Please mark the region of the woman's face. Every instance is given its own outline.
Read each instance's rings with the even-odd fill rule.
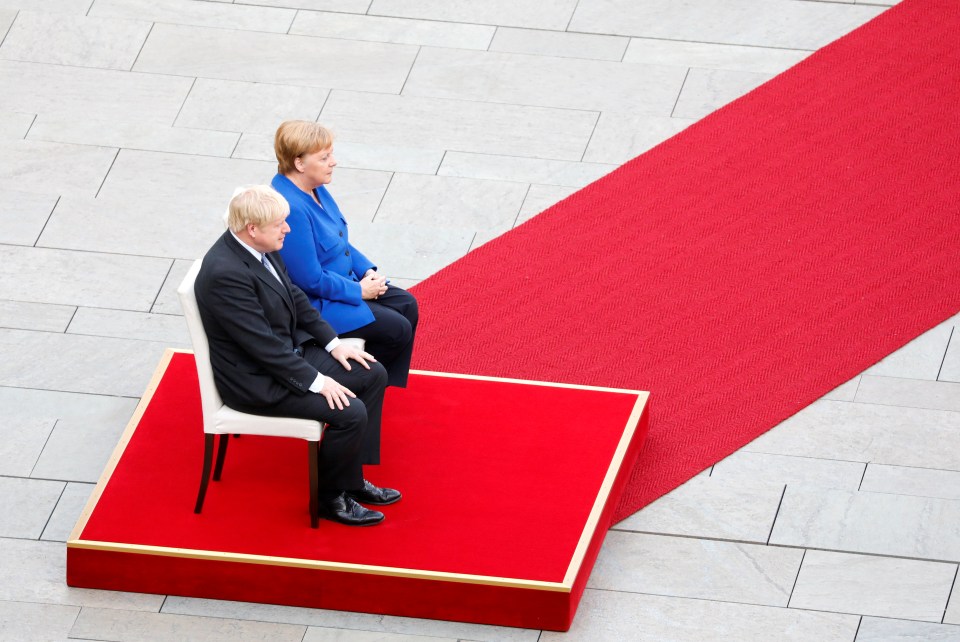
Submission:
[[[333,148],[332,147],[316,152],[303,155],[297,158],[296,165],[305,181],[314,187],[331,183],[333,170],[337,163],[333,154]]]

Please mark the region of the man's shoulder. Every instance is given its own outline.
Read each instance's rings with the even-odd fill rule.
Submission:
[[[224,273],[235,272],[243,263],[242,257],[230,245],[231,238],[229,232],[225,232],[211,247],[204,256],[197,278],[197,282],[205,282],[216,276]]]

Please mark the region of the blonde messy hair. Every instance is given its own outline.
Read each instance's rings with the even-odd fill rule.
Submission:
[[[330,148],[333,143],[333,135],[326,127],[314,122],[298,120],[289,120],[281,123],[276,132],[274,144],[275,152],[278,162],[278,172],[285,175],[295,171],[295,159],[304,155],[324,150]]]
[[[240,233],[249,224],[263,226],[289,214],[289,206],[286,200],[277,192],[269,186],[261,185],[252,185],[239,188],[234,194],[229,204],[227,219],[227,225],[235,233]]]

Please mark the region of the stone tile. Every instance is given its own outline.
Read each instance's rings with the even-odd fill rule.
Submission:
[[[131,68],[151,28],[150,22],[138,20],[117,20],[43,12],[21,11],[0,47],[0,58],[32,62],[77,66],[127,70]]]
[[[812,486],[838,489],[857,490],[863,477],[866,464],[862,462],[855,462],[738,451],[714,465],[711,478],[727,481],[744,483],[755,482],[767,484]]]
[[[220,618],[231,618],[269,622],[281,622],[318,627],[343,629],[348,636],[363,631],[385,634],[423,635],[433,637],[450,638],[480,642],[537,642],[540,631],[487,625],[349,612],[263,604],[186,598],[168,595],[161,612]]]
[[[744,46],[639,38],[632,38],[629,43],[622,61],[626,62],[713,69],[720,69],[771,74],[779,74],[802,60],[809,55],[810,51],[750,46]]]
[[[362,14],[367,12],[372,0],[232,0],[236,5],[248,4],[275,7],[282,7],[320,11],[325,10]]]
[[[26,423],[56,425],[33,469],[33,476],[39,478],[94,482],[98,480],[111,453],[136,407],[138,399],[8,387],[0,387],[0,405],[4,410],[4,421]]]
[[[0,639],[9,640],[47,640],[66,639],[80,609],[76,607],[24,603],[20,602],[0,601]]]
[[[48,219],[57,201],[57,196],[50,193],[27,192],[10,189],[0,191],[0,244],[23,245],[32,245],[36,242]]]
[[[422,49],[403,89],[403,95],[506,103],[598,111],[611,110],[669,116],[676,101],[686,72],[684,68],[492,52],[479,52],[448,49]]]
[[[202,640],[209,642],[263,641],[268,642],[300,642],[305,634],[305,627],[296,625],[221,619],[109,609],[83,608],[70,632],[70,636],[103,640],[121,640],[125,642],[156,641]]]
[[[0,475],[28,477],[33,469],[55,424],[55,420],[48,418],[32,418],[10,417],[4,416],[0,421]]]
[[[14,9],[0,8],[0,41],[1,43],[17,15],[17,10]],[[3,7],[5,3],[0,3],[0,7]]]
[[[0,259],[7,268],[0,273],[0,298],[25,302],[46,303],[146,311],[150,308],[170,266],[170,260],[144,257],[9,246],[0,246]]]
[[[0,192],[11,190],[35,192],[45,199],[57,193],[95,196],[117,154],[117,149],[103,147],[74,145],[27,140],[0,141]],[[52,180],[50,158],[57,158],[60,165],[70,167],[70,172],[56,172],[56,181]]]
[[[207,204],[214,206],[218,217],[224,212],[231,195],[236,186],[258,182],[268,182],[276,172],[276,163],[248,161],[129,150],[121,150],[117,165],[104,183],[99,197],[103,199],[118,199],[139,197],[140,202],[165,202],[169,205],[176,200],[190,200],[189,205],[194,208]]]
[[[850,613],[936,622],[940,623],[957,569],[957,564],[948,564],[811,550],[806,552],[790,601],[791,608]]]
[[[531,54],[559,57],[581,58],[598,60],[621,61],[627,48],[629,39],[623,37],[538,30],[499,27],[489,48],[490,51]]]
[[[176,291],[193,262],[192,260],[175,260],[174,264],[166,278],[153,306],[150,311],[155,314],[177,315],[182,316],[183,312]]]
[[[960,331],[955,326],[954,331],[949,344],[938,376],[938,380],[948,382],[960,383]]]
[[[322,38],[158,24],[154,27],[134,67],[138,71],[235,80],[395,93],[400,92],[417,52],[414,46],[339,40]]]
[[[40,539],[48,541],[67,542],[87,502],[95,487],[93,483],[68,483],[57,504],[49,521],[44,529]]]
[[[960,471],[896,466],[870,463],[867,467],[860,490],[872,492],[960,500]]]
[[[33,140],[90,145],[98,144],[129,149],[229,157],[238,142],[239,134],[229,132],[182,128],[159,124],[136,122],[118,122],[111,120],[79,120],[62,117],[47,118],[41,114],[30,130],[29,140]]]
[[[337,141],[333,147],[339,168],[347,168],[409,173],[436,174],[444,155],[443,151],[438,149],[428,149]],[[275,161],[272,135],[244,134],[233,155],[236,158]]]
[[[956,583],[942,622],[949,624],[960,624],[960,591],[957,590]]]
[[[35,114],[16,112],[0,112],[0,139],[23,139],[34,120]],[[2,38],[2,23],[0,23],[0,38]]]
[[[37,64],[0,60],[0,86],[17,88],[17,92],[0,92],[0,110],[39,113],[50,119],[113,121],[117,123],[149,123],[169,126],[175,118],[191,86],[193,79],[168,75],[132,73],[120,71]],[[72,162],[71,167],[76,170],[76,163]]]
[[[486,50],[490,44],[496,30],[493,26],[407,19],[340,13],[299,11],[289,33],[331,38],[465,49]]]
[[[417,281],[428,277],[467,253],[473,236],[471,231],[417,224],[392,224],[378,221],[374,223],[360,222],[350,224],[350,241],[379,266],[380,272],[389,276],[392,282],[396,279],[413,280]],[[403,287],[399,281],[395,284]]]
[[[960,642],[960,627],[938,624],[890,619],[886,617],[864,617],[857,634],[856,642]]]
[[[299,86],[198,78],[190,92],[175,123],[177,127],[237,132],[253,132],[269,136],[269,160],[274,160],[273,147],[273,135],[280,123],[285,120],[292,119],[315,121],[330,92],[326,89]]]
[[[160,2],[153,0],[97,0],[93,5],[88,15],[97,17],[145,20],[158,23],[167,23],[244,30],[284,33],[289,29],[296,12],[290,9],[224,4],[186,0],[164,0]]]
[[[829,459],[960,470],[960,414],[944,411],[901,408],[864,403],[851,403],[821,400],[812,404],[743,448],[747,451]],[[945,385],[920,381],[923,385]]]
[[[201,256],[226,228],[222,217],[234,189],[240,185],[267,183],[275,172],[276,163],[142,151],[122,150],[97,199],[64,196],[59,202],[37,245],[53,248],[191,259]],[[97,304],[93,307],[112,307],[147,311],[165,274],[165,269],[155,288],[142,293],[150,298],[145,307]],[[169,260],[152,259],[159,265],[170,266]]]
[[[477,230],[470,245],[469,251],[472,251],[485,244],[503,235],[510,230],[502,228],[486,228],[488,229]],[[515,221],[512,227],[516,227],[518,223]]]
[[[70,334],[135,339],[150,341],[164,342],[173,347],[190,347],[190,340],[186,325],[182,316],[167,315],[128,311],[80,307],[66,331]]]
[[[582,156],[598,116],[591,112],[477,102],[333,91],[320,117],[336,133],[338,145],[350,143],[498,154],[579,161]]]
[[[136,397],[141,395],[166,347],[166,343],[14,330],[0,330],[0,342],[6,358],[0,363],[0,385],[5,386]]]
[[[847,6],[824,2],[792,2],[785,0],[730,0],[720,3],[709,0],[694,0],[678,5],[671,0],[648,0],[640,4],[629,0],[581,0],[568,27],[572,31],[623,35],[670,40],[813,50],[823,46],[880,14],[882,8]]]
[[[397,278],[391,277],[391,283],[401,288],[409,290],[422,281],[418,279]]]
[[[616,525],[615,530],[647,532],[749,542],[767,543],[784,487],[779,484],[744,484],[701,476],[692,479]]]
[[[606,538],[589,581],[588,588],[605,590],[695,598],[728,602],[738,602],[786,607],[804,554],[801,550],[687,538],[680,538],[611,531]]]
[[[859,620],[857,616],[702,600],[593,590],[587,588],[569,633],[544,631],[538,642],[620,642],[627,640],[634,642],[690,642],[717,641],[758,642],[770,640],[781,642],[850,642],[855,636]]]
[[[526,195],[517,220],[516,225],[528,220],[576,192],[577,188],[564,187],[551,185],[531,185]]]
[[[65,486],[63,482],[0,476],[0,538],[21,538],[34,539],[39,538]]]
[[[377,212],[376,223],[412,224],[425,227],[452,228],[464,231],[492,230],[505,231],[513,226],[527,190],[527,184],[448,177],[395,174]],[[442,231],[431,236],[441,236]]]
[[[328,186],[342,212],[350,224],[373,220],[384,197],[386,191],[391,181],[391,174],[384,172],[342,168],[337,170],[332,184]]]
[[[94,0],[48,0],[43,3],[43,7],[44,11],[61,13],[85,14]],[[10,11],[35,9],[37,5],[34,0],[0,0],[0,10]]]
[[[591,162],[622,164],[645,152],[682,131],[694,121],[687,119],[622,112],[604,111],[600,116],[595,130],[583,158],[584,161]]]
[[[60,424],[71,424],[71,430],[79,432],[89,432],[100,426],[115,424],[118,438],[135,408],[139,400],[46,390],[5,387],[0,386],[0,404],[3,408],[3,417],[5,421],[18,420],[43,420],[56,421]]]
[[[840,401],[854,401],[855,397],[860,381],[860,374],[849,381],[839,386],[833,390],[825,394],[821,399]]]
[[[302,642],[457,642],[455,638],[440,638],[429,636],[385,633],[370,631],[346,631],[342,629],[309,627]]]
[[[774,74],[766,74],[716,69],[695,69],[690,69],[672,115],[680,118],[699,119],[745,94],[772,78]]]
[[[517,2],[510,0],[487,0],[483,2],[475,2],[471,0],[373,0],[368,13],[372,15],[394,16],[430,20],[487,24],[544,29],[565,30],[577,3],[573,0],[544,0],[535,3]]]
[[[437,173],[441,176],[448,176],[552,185],[581,188],[593,182],[615,169],[615,165],[574,162],[458,152],[447,152]]]
[[[960,383],[870,376],[864,375],[857,392],[856,401],[860,403],[871,403],[914,408],[960,411]]]
[[[771,544],[914,558],[937,561],[952,561],[960,559],[960,501],[840,490],[787,487],[770,540]]]
[[[88,607],[151,611],[158,611],[163,603],[164,596],[67,587],[64,579],[66,574],[64,545],[60,542],[46,542],[25,540],[5,539],[0,541],[0,557],[7,581],[0,583],[0,600],[35,603],[70,605]]]
[[[185,259],[187,266],[205,253],[210,246],[225,230],[223,215],[233,190],[240,185],[269,183],[276,171],[276,162],[201,157],[122,150],[118,163],[97,199],[65,198],[61,200],[40,241],[41,245],[56,247],[73,247],[92,250],[165,256]],[[390,179],[390,174],[376,171],[338,169],[331,190],[349,221],[373,219]],[[162,308],[151,311],[169,314],[181,314],[174,294]],[[163,225],[143,225],[144,220],[164,221]],[[91,307],[116,307],[134,309],[129,305],[98,305]],[[172,288],[179,284],[182,273]],[[150,290],[151,299],[157,290]]]
[[[921,335],[865,371],[864,375],[936,381],[953,332],[954,324],[952,320],[937,326]]]

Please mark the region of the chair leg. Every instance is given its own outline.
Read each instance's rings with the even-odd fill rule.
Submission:
[[[216,463],[213,476],[214,481],[219,481],[221,477],[222,471],[230,436],[227,434],[221,434],[219,440]]]
[[[213,457],[214,435],[208,433],[204,435],[204,449],[202,473],[199,490],[194,512],[197,514],[201,513],[203,504],[212,466]]]
[[[309,463],[310,507],[311,528],[318,528],[319,520],[319,478],[318,471],[319,449],[319,442],[308,441]]]

